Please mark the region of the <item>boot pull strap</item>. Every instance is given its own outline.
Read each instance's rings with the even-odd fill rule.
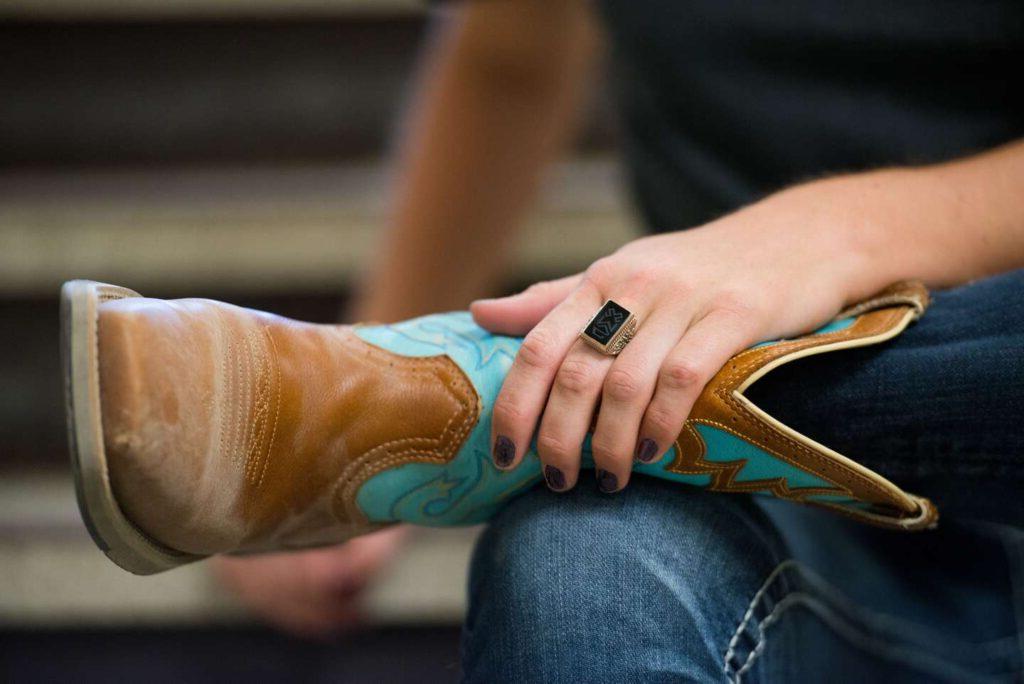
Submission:
[[[880,343],[897,335],[921,315],[929,303],[926,289],[919,283],[897,283],[868,300],[844,310],[827,329],[803,337],[756,346],[733,357],[703,390],[677,442],[677,458],[667,469],[682,473],[706,473],[712,476],[710,489],[739,492],[766,491],[779,497],[830,509],[860,520],[888,528],[914,530],[934,526],[938,513],[929,500],[907,493],[882,476],[781,423],[754,404],[744,394],[746,389],[773,369],[800,358],[826,352]],[[741,473],[750,460],[707,461],[708,439],[717,439],[724,432],[755,447],[755,457],[777,462],[780,476],[752,480]]]
[[[875,309],[903,305],[910,306],[915,312],[914,320],[921,316],[927,308],[930,302],[930,297],[928,291],[923,284],[917,281],[902,281],[888,287],[869,299],[843,309],[834,319],[839,320],[854,317]]]

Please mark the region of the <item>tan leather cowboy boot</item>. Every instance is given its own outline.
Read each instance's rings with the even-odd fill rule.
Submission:
[[[72,280],[62,290],[62,327],[71,452],[80,509],[94,540],[116,564],[138,574],[154,573],[217,553],[239,553],[333,544],[397,521],[429,525],[473,524],[487,519],[508,499],[541,480],[539,462],[533,450],[514,471],[497,470],[489,457],[490,409],[521,340],[488,334],[463,313],[434,315],[388,326],[313,325],[209,300],[153,300],[116,286]],[[634,466],[641,473],[724,492],[759,492],[836,511],[861,520],[896,529],[917,530],[933,525],[938,515],[929,500],[908,494],[870,470],[779,423],[744,397],[744,390],[774,368],[808,355],[882,342],[898,334],[926,308],[927,292],[918,284],[900,284],[843,313],[823,329],[799,338],[758,345],[735,356],[707,385],[674,447],[653,463]],[[585,444],[585,465],[593,466]]]

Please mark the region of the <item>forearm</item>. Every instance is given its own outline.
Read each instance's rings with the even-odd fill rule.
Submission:
[[[950,286],[980,277],[1024,266],[1024,143],[1016,142],[976,156],[945,164],[905,172],[907,186],[917,207],[901,210],[912,214],[907,220],[908,240],[905,257],[898,259],[890,252],[887,262],[895,275],[919,278],[936,287]]]
[[[468,3],[444,23],[430,53],[399,149],[394,211],[376,259],[367,274],[354,316],[362,319],[393,320],[436,310],[464,308],[472,299],[492,291],[514,246],[514,236],[546,162],[557,153],[568,137],[595,42],[582,3],[546,3]]]
[[[815,181],[781,193],[823,205],[848,242],[852,265],[858,272],[851,282],[850,300],[858,299],[892,281],[917,278],[932,287],[949,287],[981,277],[1024,266],[1024,142],[1015,142],[975,156],[933,166],[888,169]]]

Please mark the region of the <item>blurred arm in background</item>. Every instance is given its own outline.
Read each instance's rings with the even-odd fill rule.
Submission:
[[[440,310],[465,308],[472,299],[491,292],[498,285],[544,167],[568,142],[586,86],[597,40],[587,5],[579,0],[498,0],[455,7],[439,24],[428,51],[416,97],[400,137],[398,177],[392,225],[364,284],[355,320],[393,321]]]
[[[352,312],[352,319],[388,322],[442,310],[465,308],[472,299],[492,294],[499,285],[522,222],[546,164],[562,151],[570,139],[598,45],[597,32],[585,0],[492,0],[448,7],[436,23],[422,66],[418,87],[399,140],[393,216],[374,264],[370,264]],[[400,525],[334,548],[261,557],[216,560],[215,571],[256,613],[293,633],[323,635],[353,626],[359,619],[359,599],[363,590],[394,556],[408,530]]]

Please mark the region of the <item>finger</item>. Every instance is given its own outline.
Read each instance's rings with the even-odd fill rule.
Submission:
[[[564,491],[573,487],[578,479],[582,445],[592,421],[605,377],[614,360],[612,356],[604,355],[577,339],[556,373],[544,411],[537,438],[537,449],[549,487],[556,491]]]
[[[470,311],[477,324],[493,333],[517,336],[525,335],[534,327],[574,290],[578,287],[581,280],[581,273],[556,280],[536,283],[520,293],[502,298],[477,300],[470,304]]]
[[[557,491],[570,488],[576,482],[580,465],[581,447],[587,433],[593,425],[594,414],[601,397],[609,369],[614,368],[616,358],[594,349],[581,340],[577,340],[557,372],[543,414],[537,440],[538,451],[551,487]],[[623,292],[615,296],[616,301],[642,320],[646,312],[652,309],[648,293],[639,288],[631,288],[626,284]],[[599,488],[610,493],[622,488],[618,476],[621,468],[605,469],[596,463]],[[558,487],[550,475],[565,481],[565,487]],[[611,465],[607,458],[603,464]]]
[[[707,314],[691,326],[664,360],[659,371],[655,393],[644,415],[639,434],[640,442],[648,439],[653,442],[656,455],[664,454],[676,440],[696,400],[707,383],[732,356],[754,342],[756,328],[744,319],[723,309],[716,309]]]
[[[598,292],[589,280],[584,281],[527,334],[504,381],[493,408],[492,432],[493,458],[498,468],[509,469],[518,464],[529,445],[549,392],[554,377],[568,350],[577,338],[582,325],[601,303]]]
[[[614,360],[603,384],[600,408],[592,440],[592,449],[596,469],[603,474],[598,477],[599,487],[610,493],[624,488],[628,482],[635,456],[647,455],[638,442],[638,434],[642,418],[655,391],[659,369],[664,359],[679,341],[689,322],[688,316],[662,308],[641,324],[635,337]]]

